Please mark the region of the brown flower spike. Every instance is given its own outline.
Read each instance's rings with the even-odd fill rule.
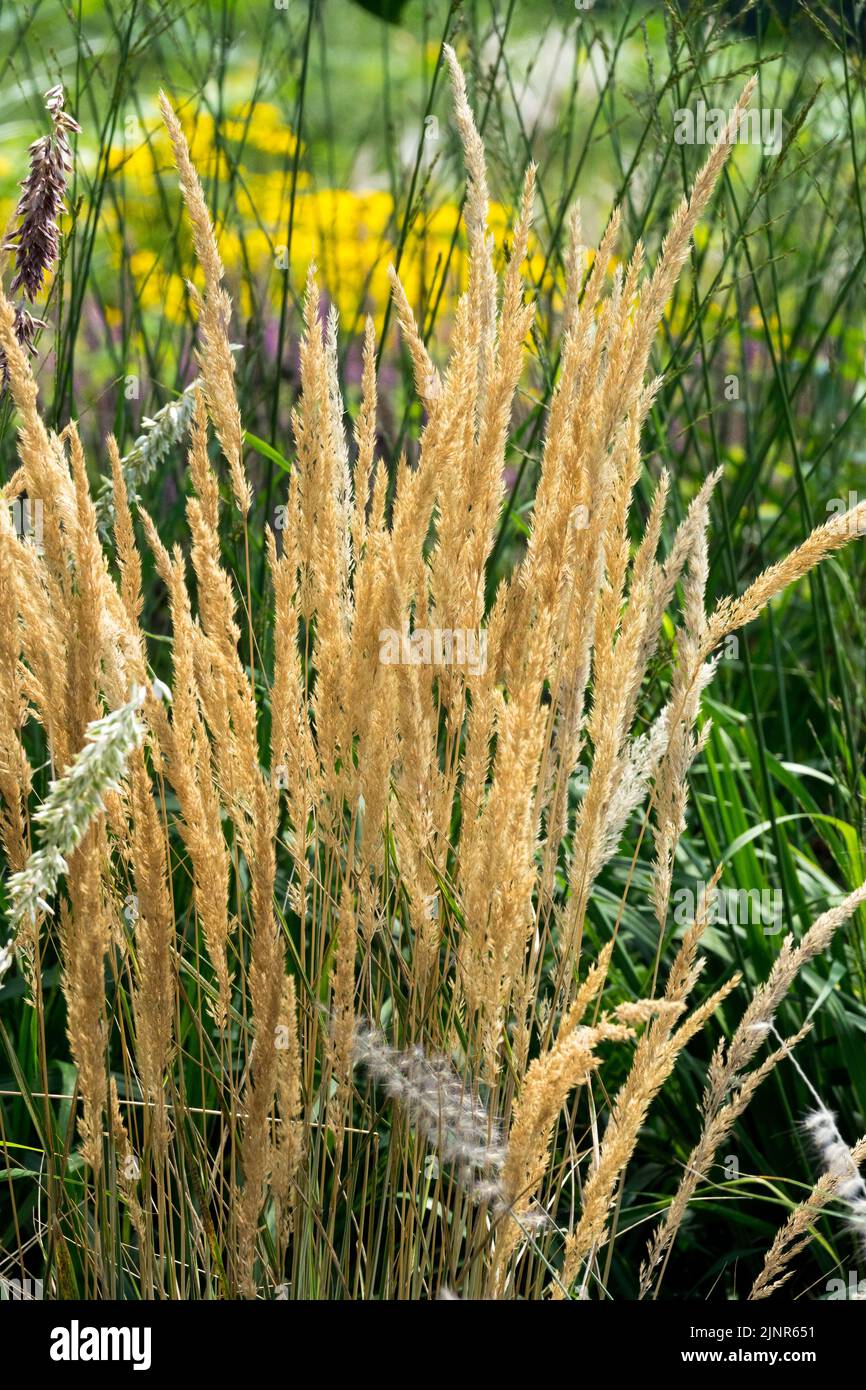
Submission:
[[[44,102],[52,123],[50,131],[30,145],[30,172],[21,184],[22,192],[14,215],[21,221],[3,243],[3,250],[14,252],[15,274],[10,287],[12,295],[20,290],[32,304],[42,290],[45,278],[59,257],[60,217],[66,211],[64,199],[73,158],[67,135],[81,130],[77,122],[64,108],[65,98],[62,85],[57,85],[44,94]],[[36,329],[46,325],[20,305],[16,309],[15,329],[18,340],[28,351],[33,352]],[[4,386],[7,375],[5,357],[0,354],[0,379]]]

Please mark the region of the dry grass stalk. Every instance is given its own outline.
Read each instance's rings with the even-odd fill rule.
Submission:
[[[812,1238],[811,1229],[823,1209],[846,1181],[847,1174],[844,1170],[824,1173],[814,1186],[806,1199],[794,1208],[784,1226],[780,1229],[765,1256],[764,1265],[749,1294],[749,1301],[759,1300],[769,1297],[787,1282],[794,1272],[786,1267],[808,1246]],[[866,1156],[866,1135],[848,1151],[848,1169],[855,1173]]]
[[[720,1041],[711,1062],[702,1107],[702,1133],[689,1158],[675,1197],[649,1243],[646,1264],[641,1268],[640,1289],[642,1297],[648,1292],[655,1272],[668,1257],[687,1206],[722,1142],[745,1110],[761,1082],[805,1033],[805,1028],[751,1070],[747,1070],[770,1033],[778,1009],[802,967],[827,949],[835,933],[866,900],[866,883],[837,906],[822,914],[797,944],[791,936],[786,937],[766,982],[756,991],[727,1047]]]
[[[584,1188],[580,1222],[567,1239],[560,1288],[572,1285],[582,1261],[587,1259],[601,1245],[616,1186],[633,1154],[650,1105],[670,1075],[681,1050],[702,1027],[722,1001],[740,981],[737,974],[679,1023],[687,998],[699,976],[703,963],[695,954],[707,924],[715,879],[704,895],[697,916],[686,933],[670,971],[663,1001],[668,1007],[661,1009],[639,1040],[628,1078],[615,1098],[599,1154]],[[554,1296],[561,1296],[560,1289],[555,1289]]]
[[[235,501],[245,517],[252,506],[252,492],[243,467],[243,432],[234,387],[234,362],[230,348],[228,330],[231,314],[231,300],[222,285],[224,271],[217,247],[209,212],[181,125],[165,95],[160,92],[160,107],[172,145],[182,191],[190,218],[197,257],[205,279],[205,292],[203,296],[190,284],[190,292],[199,312],[203,344],[199,359],[209,413],[228,464]]]
[[[271,1118],[281,1076],[280,1052],[283,1040],[281,1017],[285,969],[283,941],[274,916],[275,843],[276,825],[274,796],[261,780],[256,795],[256,828],[251,866],[253,926],[249,987],[252,1010],[253,1047],[250,1059],[250,1075],[244,1095],[245,1116],[242,1129],[242,1157],[244,1184],[237,1206],[239,1280],[245,1297],[256,1297],[255,1247],[259,1216],[265,1199],[274,1162],[274,1147]]]

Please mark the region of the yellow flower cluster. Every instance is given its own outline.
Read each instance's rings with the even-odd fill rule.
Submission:
[[[278,306],[282,293],[282,276],[288,271],[294,284],[302,284],[312,261],[318,265],[321,283],[350,328],[373,307],[380,318],[389,294],[387,266],[396,260],[403,214],[389,192],[379,189],[314,188],[308,173],[292,174],[297,141],[273,104],[261,102],[232,109],[219,125],[203,112],[185,121],[185,133],[207,192],[215,192],[220,249],[242,317],[252,312],[254,298]],[[117,180],[118,223],[113,230],[119,247],[122,218],[125,247],[136,246],[127,266],[139,304],[176,322],[189,321],[185,274],[187,266],[168,267],[152,233],[152,210],[171,158],[162,126],[151,129],[126,131],[109,158],[112,177]],[[435,304],[445,316],[466,284],[467,260],[463,235],[456,235],[461,211],[455,203],[416,212],[403,245],[399,271],[413,307],[428,314]],[[499,256],[509,240],[511,214],[503,204],[491,206],[491,227]],[[531,245],[527,269],[530,280],[553,282],[539,246]]]

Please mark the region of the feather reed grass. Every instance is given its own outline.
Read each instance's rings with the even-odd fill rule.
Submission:
[[[609,277],[621,221],[614,211],[586,275],[578,218],[571,222],[561,353],[525,551],[488,601],[485,584],[502,502],[511,423],[534,314],[521,277],[531,238],[535,169],[528,168],[503,270],[491,243],[486,159],[455,52],[445,49],[467,172],[468,286],[458,305],[447,362],[435,363],[395,270],[393,303],[425,412],[415,463],[377,457],[377,349],[372,321],[365,326],[360,406],[350,435],[339,381],[337,313],[324,315],[314,268],[307,281],[285,526],[264,541],[272,599],[263,634],[254,630],[249,542],[257,498],[246,465],[229,335],[230,305],[216,236],[179,119],[160,97],[205,288],[196,292],[200,379],[151,437],[156,451],[186,447],[188,549],[163,544],[158,519],[136,504],[136,473],[109,439],[111,501],[96,513],[78,431],[46,428],[12,307],[0,294],[0,340],[17,414],[20,467],[3,494],[45,499],[44,546],[37,552],[0,515],[0,822],[16,951],[28,961],[41,1018],[46,961],[60,961],[81,1138],[80,1191],[52,1170],[50,1199],[63,1276],[94,1297],[118,1288],[103,1250],[119,1248],[123,1279],[144,1297],[413,1297],[605,1296],[603,1252],[616,1235],[617,1203],[655,1101],[698,1034],[715,1033],[741,982],[737,974],[700,993],[707,895],[672,953],[669,904],[677,849],[687,821],[689,774],[709,735],[700,707],[719,644],[863,529],[866,503],[822,527],[744,590],[706,613],[711,475],[660,556],[672,479],[661,473],[642,530],[633,498],[645,467],[641,432],[660,385],[649,368],[657,327],[712,199],[753,79],[674,217],[651,271],[642,245]],[[729,1041],[717,1042],[706,1081],[701,1135],[649,1249],[639,1292],[656,1291],[696,1184],[784,1049],[759,1055],[792,983],[866,900],[866,885],[823,913],[800,941],[787,938]],[[598,884],[639,815],[653,842],[647,901],[659,942],[645,990],[624,995],[610,968],[626,927],[600,942],[591,911]],[[830,1176],[775,1242],[752,1296],[777,1288],[813,1209],[834,1189]],[[172,663],[167,686],[152,680],[153,643],[142,627],[144,588],[163,585]],[[425,643],[431,633],[484,633],[486,663],[432,663]],[[241,575],[228,562],[222,477],[244,541]],[[382,660],[383,633],[400,633],[414,659]],[[670,662],[659,638],[677,597],[682,609]],[[56,779],[41,801],[33,780],[38,757]],[[120,1204],[130,1238],[115,1241],[107,1224]]]

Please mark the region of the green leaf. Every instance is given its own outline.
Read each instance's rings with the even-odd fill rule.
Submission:
[[[405,7],[406,0],[356,0],[360,7],[380,19],[388,23],[397,24],[401,22],[403,11]]]
[[[244,430],[244,442],[262,456],[273,462],[282,470],[287,473],[292,472],[292,464],[279,451],[262,439],[248,430]]]

